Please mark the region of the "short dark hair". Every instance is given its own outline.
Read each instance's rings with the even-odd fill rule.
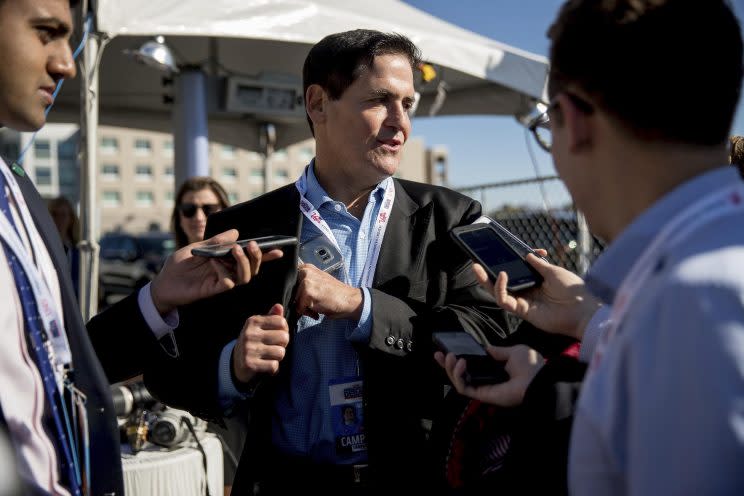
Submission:
[[[366,70],[371,66],[376,56],[393,54],[406,56],[414,70],[421,60],[420,52],[413,42],[404,35],[393,33],[386,33],[365,29],[358,29],[329,35],[325,37],[312,47],[305,60],[303,68],[303,95],[306,95],[308,87],[313,84],[318,84],[327,92],[330,98],[336,100],[340,98],[348,87]],[[308,115],[308,122],[314,134],[313,124]]]
[[[627,129],[640,139],[704,145],[717,145],[726,143],[741,90],[743,71],[742,37],[738,23],[727,0],[570,0],[563,5],[555,22],[547,33],[551,40],[550,57],[551,64],[548,89],[552,97],[572,84],[585,91],[595,104],[618,119]]]
[[[221,208],[227,208],[229,204],[228,196],[225,190],[217,181],[210,177],[206,176],[199,176],[189,178],[181,185],[176,195],[171,217],[171,228],[176,239],[176,247],[181,248],[189,244],[188,239],[180,224],[179,211],[180,206],[186,193],[200,191],[206,189],[211,190],[218,198]]]

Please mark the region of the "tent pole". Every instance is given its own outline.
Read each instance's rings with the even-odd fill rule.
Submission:
[[[98,128],[99,107],[98,94],[99,85],[98,72],[99,52],[102,48],[100,36],[93,31],[88,38],[83,55],[84,62],[80,77],[81,105],[80,145],[81,189],[80,201],[81,221],[81,240],[78,246],[80,255],[79,304],[83,318],[86,322],[97,313],[98,295],[98,219],[96,201],[96,188]]]

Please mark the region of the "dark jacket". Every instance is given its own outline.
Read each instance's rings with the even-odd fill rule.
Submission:
[[[445,188],[395,179],[396,198],[384,238],[372,288],[372,334],[368,346],[358,348],[365,387],[364,410],[371,478],[377,486],[422,490],[433,478],[428,438],[432,418],[443,396],[442,372],[434,361],[431,335],[434,330],[468,330],[482,341],[498,342],[508,334],[505,318],[491,297],[477,285],[468,260],[450,238],[449,231],[454,226],[470,223],[482,214],[478,202]],[[246,319],[254,314],[265,314],[274,303],[281,302],[290,310],[296,274],[296,249],[285,249],[284,259],[262,265],[259,275],[249,284],[183,309],[177,337],[182,358],[165,362],[144,375],[148,389],[165,402],[213,421],[222,417],[216,396],[219,354],[226,343],[236,338]],[[241,238],[277,234],[299,236],[304,218],[299,210],[299,195],[293,183],[248,202],[237,205],[209,217],[206,236],[237,227]],[[274,402],[272,378],[265,379],[250,402],[250,428],[233,489],[236,494],[250,494],[251,483],[261,477],[263,460],[270,447],[270,419]],[[295,314],[289,311],[290,328],[294,330]],[[280,370],[287,370],[291,363],[282,362]]]

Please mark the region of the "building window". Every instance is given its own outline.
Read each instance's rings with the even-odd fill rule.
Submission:
[[[250,181],[254,183],[263,183],[264,179],[264,170],[262,169],[251,169],[250,172]]]
[[[167,157],[173,157],[174,153],[174,144],[172,140],[167,140],[163,142],[163,155]]]
[[[120,174],[119,166],[115,164],[102,164],[102,178],[107,181],[112,181],[119,180]]]
[[[222,145],[221,148],[220,153],[220,157],[224,159],[231,159],[235,158],[236,154],[236,147],[232,145]]]
[[[150,191],[136,191],[136,206],[141,207],[149,207],[153,205],[154,201],[154,194]]]
[[[223,168],[222,173],[222,180],[226,182],[235,182],[237,179],[237,170],[234,168],[230,167],[228,168]]]
[[[314,150],[310,147],[303,147],[298,151],[298,155],[300,159],[303,163],[309,163],[312,159],[314,156]]]
[[[58,160],[62,161],[63,160],[76,161],[77,157],[77,142],[72,140],[58,142],[57,148]]]
[[[152,166],[145,164],[137,164],[135,171],[135,176],[137,180],[142,181],[147,181],[152,180],[153,173],[152,170]]]
[[[46,140],[37,140],[34,144],[34,154],[36,158],[41,159],[47,159],[51,158],[51,149],[50,142]]]
[[[230,204],[234,204],[239,202],[239,197],[238,193],[234,192],[229,192],[228,195],[228,197]]]
[[[151,144],[150,140],[146,139],[135,139],[135,154],[140,155],[149,155],[151,152]]]
[[[119,207],[121,203],[121,195],[119,191],[104,190],[103,193],[102,203],[104,207]]]
[[[165,192],[165,199],[167,203],[172,204],[174,201],[175,193],[171,190]]]
[[[276,151],[271,155],[272,162],[273,160],[280,161],[286,161],[288,158],[288,154],[286,150],[285,149],[281,149]]]
[[[118,153],[119,146],[117,138],[109,137],[103,137],[101,140],[101,150],[102,154],[110,155]]]
[[[174,174],[174,167],[172,166],[166,166],[164,169],[164,178],[167,180],[173,180]]]
[[[277,169],[275,170],[274,171],[274,177],[275,179],[280,181],[284,181],[288,180],[289,176],[288,170],[284,169]]]
[[[37,186],[48,186],[52,184],[52,172],[50,167],[35,167],[36,183]]]

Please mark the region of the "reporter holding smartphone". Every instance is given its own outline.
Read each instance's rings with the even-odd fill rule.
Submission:
[[[589,0],[578,0],[565,3],[547,34],[551,40],[547,110],[528,127],[550,132],[535,134],[541,147],[549,152],[578,209],[585,214],[591,231],[610,243],[583,280],[567,278],[560,270],[530,257],[531,264],[543,274],[547,283],[534,292],[507,295],[503,276],[492,290],[501,305],[536,324],[560,332],[583,338],[582,352],[593,355],[578,397],[570,435],[568,474],[570,492],[577,495],[744,494],[744,447],[742,402],[744,398],[744,228],[744,182],[728,162],[728,137],[742,85],[744,50],[740,26],[727,0],[701,2],[621,0],[604,4]],[[498,402],[507,399],[528,405],[533,387],[550,363],[540,368],[539,358],[521,349],[491,351],[513,371],[514,390],[499,397],[495,390],[459,388],[463,393]],[[718,53],[718,59],[702,61],[691,71],[685,68],[689,53]],[[599,299],[611,310],[605,325],[590,333],[602,316],[589,310]],[[460,367],[452,357],[437,357],[456,382]],[[692,93],[710,95],[703,101],[687,98]]]

